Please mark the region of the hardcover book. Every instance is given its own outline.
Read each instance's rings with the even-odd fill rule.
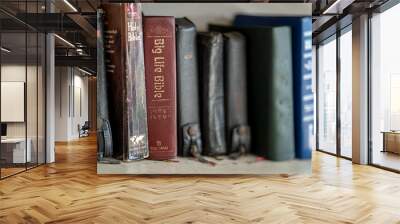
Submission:
[[[246,62],[247,64],[246,55],[246,39],[240,32],[227,32],[223,34],[224,38],[224,95],[226,123],[226,133],[228,149],[231,158],[236,158],[250,150],[250,129],[248,125],[247,110],[247,81]]]
[[[223,37],[221,33],[214,32],[198,33],[199,67],[199,72],[201,91],[201,115],[202,119],[201,123],[203,144],[204,148],[204,155],[215,156],[226,154],[225,125],[224,100],[223,66]]]
[[[314,119],[314,99],[312,89],[312,24],[311,17],[277,17],[259,16],[237,15],[233,23],[237,26],[279,26],[286,25],[291,27],[292,31],[292,38],[293,46],[292,50],[293,70],[293,88],[295,126],[296,134],[295,132],[296,158],[303,159],[311,159],[312,135]]]
[[[149,158],[155,160],[163,160],[174,159],[177,155],[177,113],[176,90],[176,58],[175,35],[175,21],[174,17],[164,16],[146,16],[144,19],[144,35],[145,53],[146,75],[147,106],[149,141],[150,154]]]
[[[294,159],[295,154],[295,148],[293,102],[293,95],[292,52],[291,30],[289,26],[270,27],[250,26],[234,27],[214,25],[210,25],[208,29],[222,32],[237,31],[241,32],[246,37],[247,49],[248,96],[249,122],[251,129],[251,140],[253,152],[270,160],[279,161]]]
[[[105,62],[104,51],[104,27],[103,22],[104,12],[101,8],[97,12],[97,72],[97,130],[98,160],[103,160],[104,157],[109,158],[113,156],[113,150],[111,128],[109,119],[108,96]]]
[[[109,86],[109,111],[111,128],[113,131],[114,156],[125,161],[138,160],[148,157],[149,153],[148,149],[147,128],[146,98],[145,83],[142,20],[141,8],[140,4],[133,3],[119,4],[104,4],[102,7],[105,13],[104,27],[106,67],[106,75]]]
[[[280,27],[258,28],[247,28],[243,30],[248,38],[249,72],[249,97],[250,123],[252,130],[252,138],[253,148],[256,154],[264,156],[268,159],[276,161],[289,160],[294,158],[295,148],[293,103],[292,58],[291,56],[292,52],[291,32],[290,27],[284,26]]]
[[[199,156],[202,152],[200,122],[198,76],[197,50],[196,37],[197,34],[195,25],[188,18],[178,18],[175,20],[176,30],[176,59],[177,65],[178,113],[178,128],[179,154],[184,157],[191,156],[195,156],[196,152]]]

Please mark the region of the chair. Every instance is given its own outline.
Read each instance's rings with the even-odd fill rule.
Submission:
[[[79,138],[84,137],[90,136],[89,135],[90,125],[89,121],[85,121],[85,122],[81,127],[78,123],[78,126]]]

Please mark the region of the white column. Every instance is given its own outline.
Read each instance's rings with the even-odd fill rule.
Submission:
[[[50,163],[55,162],[55,146],[54,142],[55,130],[55,43],[53,34],[50,33],[46,35],[46,163]],[[46,5],[48,13],[54,11],[54,5],[48,0]]]
[[[46,153],[46,162],[51,163],[55,161],[55,147],[54,143],[55,127],[55,68],[55,59],[54,50],[55,46],[54,41],[54,34],[47,34],[46,41],[47,48],[46,57],[47,64],[46,73],[46,116],[47,114],[46,121],[46,146],[47,144]]]
[[[352,29],[352,39],[353,53],[352,60],[353,64],[352,69],[353,69],[352,92],[353,96],[352,105],[352,162],[359,164],[368,164],[368,15],[362,15],[361,16],[353,20]]]

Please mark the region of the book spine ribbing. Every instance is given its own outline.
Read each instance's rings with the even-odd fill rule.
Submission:
[[[225,132],[224,92],[223,67],[223,37],[221,33],[215,32],[208,32],[204,33],[199,33],[197,37],[198,47],[199,70],[201,99],[201,119],[202,137],[204,145],[203,150],[204,155],[214,156],[223,155],[227,152]]]
[[[195,25],[188,18],[178,18],[175,20],[176,30],[176,55],[177,77],[178,123],[178,154],[184,157],[193,156],[193,146],[196,147],[195,152],[201,154],[202,150],[200,122],[199,87],[198,76],[197,55],[196,34],[197,34]]]

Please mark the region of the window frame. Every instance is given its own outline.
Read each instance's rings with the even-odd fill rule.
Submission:
[[[353,158],[342,155],[341,144],[341,129],[340,106],[341,102],[340,95],[341,74],[340,59],[340,48],[341,36],[348,32],[352,32],[352,22],[342,28],[337,30],[336,32],[324,39],[319,41],[316,45],[316,103],[317,101],[316,110],[316,121],[317,119],[316,126],[316,151],[322,152],[328,154],[349,160]],[[335,153],[330,152],[321,148],[319,142],[319,133],[320,129],[319,124],[319,98],[320,76],[319,65],[320,61],[319,50],[321,44],[325,44],[331,41],[336,41],[336,102],[336,149]]]

